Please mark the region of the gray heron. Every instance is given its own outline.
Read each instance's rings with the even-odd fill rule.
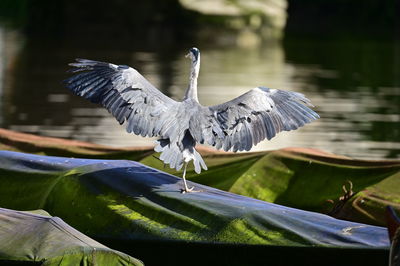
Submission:
[[[183,192],[193,191],[193,187],[189,188],[185,179],[188,162],[193,161],[195,173],[200,173],[202,169],[207,170],[206,164],[196,149],[196,143],[207,144],[226,151],[249,151],[253,146],[265,139],[269,140],[282,131],[294,130],[320,117],[311,108],[312,104],[302,93],[259,87],[253,89],[230,101],[214,106],[202,106],[199,102],[197,94],[197,83],[200,67],[200,51],[196,48],[191,48],[187,55],[191,60],[191,67],[189,85],[182,100],[177,101],[165,95],[157,89],[136,70],[128,66],[83,59],[78,59],[69,65],[73,67],[70,71],[76,74],[64,81],[65,85],[75,94],[83,97],[95,103],[99,103],[111,113],[121,125],[125,123],[127,132],[146,137],[158,137],[157,143],[154,150],[161,153],[159,158],[166,164],[179,171],[183,168]]]

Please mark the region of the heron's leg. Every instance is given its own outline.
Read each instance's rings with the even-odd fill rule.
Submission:
[[[193,189],[195,188],[193,187],[189,188],[187,185],[186,178],[185,179],[186,173],[186,169],[188,164],[186,161],[184,164],[183,174],[182,179],[183,177],[184,187],[185,188],[181,189],[182,194],[183,193],[196,192],[201,192]]]
[[[184,184],[184,189],[182,189],[182,193],[189,192],[192,190],[193,190],[194,187],[193,187],[189,189],[187,185],[186,178],[185,179],[186,174],[187,164],[189,163],[185,162],[184,163],[183,176],[182,176]]]

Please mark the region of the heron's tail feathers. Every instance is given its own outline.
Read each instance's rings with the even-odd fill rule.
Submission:
[[[169,139],[161,139],[157,141],[157,146],[153,149],[157,152],[161,152],[160,158],[165,164],[169,164],[170,168],[174,168],[178,171],[182,169],[184,162],[189,163],[192,159],[195,169],[195,173],[200,173],[202,169],[207,170],[207,167],[203,159],[199,153],[198,153],[194,147],[187,147],[183,148],[179,147],[177,143],[171,143]]]
[[[207,170],[209,170],[208,169],[202,157],[193,146],[193,153],[194,157],[193,162],[195,168],[195,172],[199,174],[200,173],[202,169]]]

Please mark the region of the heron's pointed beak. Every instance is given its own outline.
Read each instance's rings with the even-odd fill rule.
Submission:
[[[189,53],[185,55],[185,59],[186,58],[190,57],[190,53]]]

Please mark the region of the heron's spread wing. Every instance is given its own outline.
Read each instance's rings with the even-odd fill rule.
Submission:
[[[191,127],[191,131],[197,141],[207,143],[214,146],[219,149],[223,148],[226,152],[232,148],[233,151],[250,150],[252,146],[258,143],[266,138],[270,139],[280,132],[294,130],[314,120],[319,118],[318,114],[307,106],[312,106],[309,100],[303,95],[299,93],[258,87],[228,102],[215,106],[205,107],[199,116],[197,120],[193,121]]]
[[[95,103],[100,103],[122,124],[127,121],[126,128],[128,132],[133,132],[138,135],[147,136],[162,136],[162,129],[168,121],[168,112],[177,102],[163,94],[158,90],[138,72],[134,69],[123,65],[116,65],[108,63],[82,59],[76,59],[77,62],[69,64],[74,67],[70,72],[81,72],[64,81],[67,87],[75,94],[83,97]]]

